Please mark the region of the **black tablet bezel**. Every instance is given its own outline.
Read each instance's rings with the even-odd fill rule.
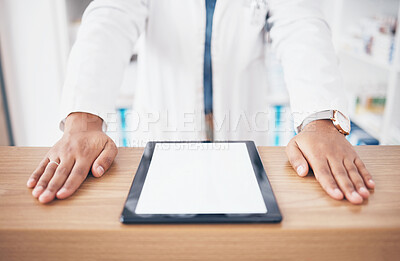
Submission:
[[[153,142],[148,142],[146,146],[127,198],[120,219],[121,222],[126,224],[133,223],[145,224],[166,223],[261,223],[280,222],[282,217],[269,181],[265,171],[256,147],[253,141],[215,141],[214,143],[245,143],[248,151],[249,155],[263,198],[265,204],[267,208],[267,213],[258,214],[193,214],[146,214],[146,215],[134,213],[144,184],[154,151],[155,147],[157,143],[212,143],[207,141],[155,141]],[[128,202],[131,207],[128,209]],[[130,208],[134,210],[132,212]]]

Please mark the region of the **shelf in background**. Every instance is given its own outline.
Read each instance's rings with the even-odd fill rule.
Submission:
[[[389,132],[389,137],[386,138],[385,144],[400,144],[400,128],[396,127],[392,127]]]
[[[339,52],[339,54],[347,56],[360,61],[374,66],[379,67],[386,70],[393,70],[399,73],[400,69],[399,67],[389,63],[390,62],[386,62],[380,61],[375,59],[369,55],[365,54],[361,54],[350,51],[342,48]]]
[[[381,135],[381,128],[383,121],[383,116],[378,114],[368,113],[361,113],[359,114],[355,114],[351,116],[351,120],[362,129],[374,138],[380,141]]]

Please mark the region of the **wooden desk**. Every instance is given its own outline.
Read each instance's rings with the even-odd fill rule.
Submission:
[[[56,201],[48,205],[39,204],[31,195],[31,190],[26,187],[26,180],[48,149],[41,148],[0,147],[0,260],[146,260],[150,259],[169,260],[175,259],[188,260],[366,260],[399,260],[400,256],[400,146],[381,146],[377,147],[357,147],[357,150],[376,180],[376,190],[371,196],[369,202],[359,206],[354,206],[345,201],[338,201],[328,198],[313,177],[299,178],[288,164],[283,147],[259,147],[260,153],[283,215],[283,222],[279,224],[217,225],[123,225],[118,221],[126,197],[141,156],[143,149],[122,148],[110,172],[100,180],[90,176],[77,193],[68,200]]]

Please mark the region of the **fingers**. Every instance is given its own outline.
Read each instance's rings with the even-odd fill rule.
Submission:
[[[309,171],[308,163],[307,162],[304,156],[298,146],[295,140],[293,140],[287,145],[286,150],[286,152],[290,163],[299,176],[303,177],[307,175]]]
[[[30,176],[27,182],[27,186],[33,189],[32,193],[34,197],[38,198],[41,203],[47,203],[51,201],[56,197],[61,199],[71,196],[86,178],[93,163],[93,174],[96,178],[102,176],[110,167],[117,153],[117,149],[114,143],[105,133],[100,130],[95,129],[91,130],[83,129],[84,130],[74,132],[64,133],[63,137],[50,149],[45,159],[43,159],[37,168]],[[56,163],[50,162],[56,158]]]
[[[315,121],[314,127],[318,125],[318,129],[311,131],[308,129],[300,133],[293,138],[287,147],[287,153],[292,166],[296,169],[306,159],[309,165],[314,171],[315,176],[321,185],[332,198],[341,199],[345,196],[352,204],[360,204],[371,195],[367,188],[374,188],[375,184],[370,174],[352,146],[347,140],[344,135],[340,134],[329,121]]]
[[[37,183],[39,179],[44,172],[47,165],[50,161],[48,157],[46,157],[41,161],[39,165],[34,171],[31,175],[27,182],[27,186],[30,188],[34,188]]]
[[[55,171],[58,166],[56,163],[52,163],[49,159],[49,163],[47,164],[43,173],[40,177],[33,191],[32,190],[32,195],[37,198],[39,197],[46,188],[49,182],[53,176]],[[59,163],[59,159],[58,159],[54,161]]]
[[[353,184],[356,190],[364,199],[368,198],[370,194],[367,188],[361,175],[358,170],[353,161],[345,159],[344,161],[344,165],[348,173],[349,177]]]
[[[79,187],[86,178],[88,174],[90,169],[91,163],[89,163],[85,160],[80,160],[82,161],[76,161],[70,174],[65,183],[60,190],[56,193],[56,197],[59,199],[64,199],[72,195]]]
[[[361,175],[364,181],[368,188],[373,189],[375,188],[375,183],[373,180],[371,175],[360,158],[357,157],[354,161],[355,166],[357,167],[358,171]]]
[[[334,178],[333,177],[328,163],[327,160],[326,160],[317,159],[312,161],[311,164],[313,168],[314,174],[316,178],[319,182],[324,190],[333,198],[337,200],[341,200],[344,196],[342,192],[339,188]]]
[[[360,204],[363,202],[363,198],[361,196],[356,190],[351,179],[350,178],[348,173],[346,169],[343,164],[343,161],[337,159],[333,159],[329,161],[329,164],[333,175],[334,176],[337,183],[346,197],[351,203],[356,204]]]
[[[71,158],[65,158],[67,159],[62,159],[60,164],[56,169],[55,173],[49,182],[44,192],[38,198],[41,203],[47,203],[51,201],[55,198],[56,193],[62,186],[64,184],[70,173],[74,163],[74,160]]]
[[[112,142],[108,141],[105,146],[103,150],[92,165],[92,172],[93,176],[97,177],[101,177],[110,167],[116,156],[118,151],[116,145]]]

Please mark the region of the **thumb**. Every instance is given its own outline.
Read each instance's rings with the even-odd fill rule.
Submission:
[[[91,171],[94,177],[100,177],[109,169],[113,162],[118,152],[118,150],[114,142],[110,139],[109,139],[105,145],[102,151],[95,161],[94,160]]]
[[[299,176],[303,177],[307,175],[309,171],[309,167],[307,162],[296,141],[293,139],[294,140],[290,141],[286,148],[286,152],[290,163]]]

